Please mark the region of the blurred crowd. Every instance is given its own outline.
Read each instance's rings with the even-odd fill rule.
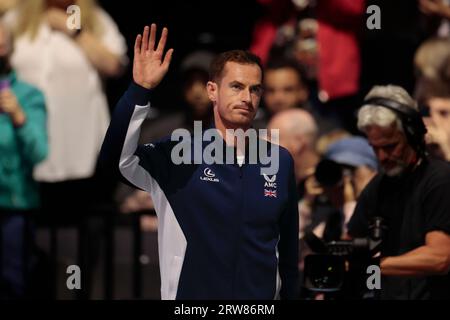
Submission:
[[[261,57],[265,67],[263,102],[255,118],[254,128],[280,129],[280,142],[294,157],[299,198],[300,238],[308,231],[327,241],[346,238],[346,224],[352,215],[358,196],[379,169],[375,153],[356,127],[356,113],[366,95],[374,85],[396,84],[405,88],[417,101],[428,130],[426,137],[428,151],[434,157],[450,162],[450,2],[442,0],[392,1],[348,0],[256,0],[262,11],[255,24],[248,49]],[[123,214],[153,210],[152,200],[147,193],[135,190],[117,181],[112,181],[97,163],[97,156],[111,115],[104,83],[109,78],[125,77],[129,69],[126,39],[135,35],[123,35],[113,18],[93,0],[0,0],[0,246],[1,270],[0,299],[27,297],[30,293],[29,273],[33,266],[34,219],[36,215],[48,222],[77,224],[80,216],[94,214],[102,205],[110,204]],[[184,56],[176,72],[181,86],[170,89],[182,97],[182,108],[167,113],[155,108],[145,121],[140,142],[145,143],[162,138],[177,128],[193,129],[193,121],[203,121],[203,129],[211,123],[212,111],[206,90],[209,64],[217,52],[212,48],[193,51]],[[381,8],[381,30],[371,30],[366,27],[366,7],[377,3]],[[66,8],[75,3],[81,10],[81,29],[68,29]],[[157,231],[156,215],[142,216],[141,226],[144,230]],[[308,245],[302,242],[301,256],[308,254]],[[91,228],[93,240],[98,229]],[[303,270],[303,257],[298,266]]]

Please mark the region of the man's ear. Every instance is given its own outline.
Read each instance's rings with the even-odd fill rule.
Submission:
[[[209,98],[213,103],[216,102],[217,98],[218,91],[218,87],[217,83],[210,81],[208,81],[206,86],[207,92]]]

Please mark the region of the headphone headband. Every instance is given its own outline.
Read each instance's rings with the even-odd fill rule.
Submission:
[[[425,142],[424,138],[427,131],[426,127],[423,121],[420,113],[416,110],[406,105],[391,99],[380,97],[375,97],[364,100],[363,105],[373,105],[383,107],[391,110],[397,114],[400,118],[405,134],[410,145],[422,156],[426,154],[425,147]]]
[[[394,100],[380,97],[374,97],[366,100],[364,100],[364,105],[370,104],[371,105],[375,105],[387,108],[397,113],[411,117],[415,117],[420,116],[419,112],[412,108],[404,104],[398,102]]]

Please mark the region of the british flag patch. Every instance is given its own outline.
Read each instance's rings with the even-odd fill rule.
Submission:
[[[277,193],[276,190],[270,190],[264,189],[264,196],[267,197],[272,197],[276,198],[277,197]]]

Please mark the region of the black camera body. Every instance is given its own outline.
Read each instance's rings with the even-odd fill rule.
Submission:
[[[373,292],[369,292],[366,281],[368,276],[367,271],[368,266],[373,265],[379,265],[379,260],[376,256],[381,251],[382,240],[385,229],[382,217],[374,217],[369,227],[370,233],[369,237],[365,238],[357,238],[350,240],[333,241],[325,243],[311,232],[305,234],[303,239],[314,253],[305,257],[304,270],[304,289],[313,294],[318,293],[323,293],[327,294],[329,298],[344,299],[357,299],[374,298]]]

